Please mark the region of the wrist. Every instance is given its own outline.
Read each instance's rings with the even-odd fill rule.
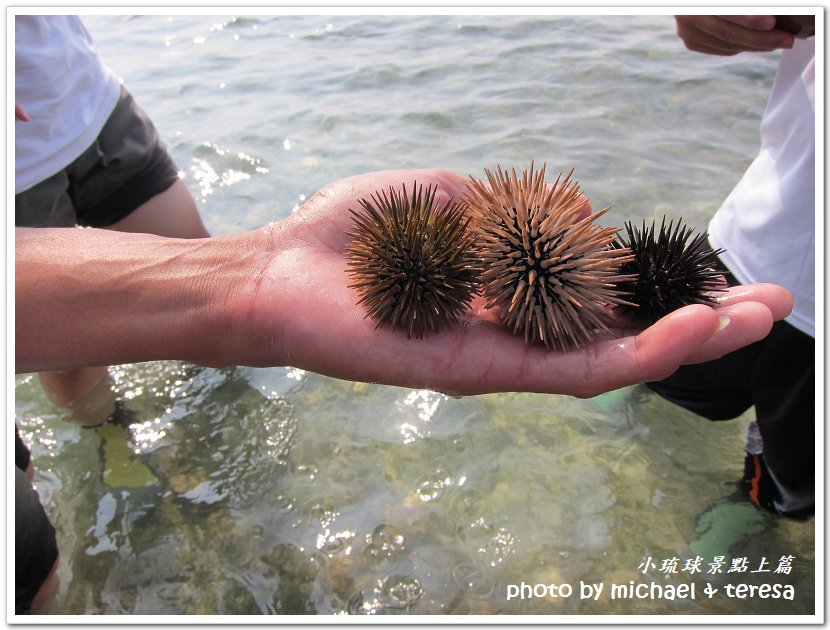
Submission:
[[[158,254],[159,261],[171,261],[157,280],[159,298],[153,310],[163,319],[164,335],[158,337],[159,344],[154,359],[182,360],[210,367],[222,367],[243,362],[245,345],[242,338],[248,299],[252,284],[251,269],[256,268],[260,250],[249,232],[213,237],[199,240],[181,239],[166,240]],[[154,315],[147,313],[148,319]]]
[[[278,243],[274,233],[279,231],[275,224],[258,230],[212,238],[205,242],[205,248],[200,252],[191,252],[184,263],[195,270],[208,272],[201,287],[196,287],[188,301],[198,307],[189,309],[192,319],[190,323],[180,312],[176,326],[181,329],[182,338],[188,340],[181,348],[179,357],[206,366],[219,367],[233,365],[263,366],[279,364],[280,360],[276,347],[280,344],[275,326],[264,326],[259,311],[263,299],[260,294],[262,286],[271,280],[269,266],[272,259],[278,255]],[[280,296],[269,293],[266,299],[269,307],[279,312],[280,306],[274,303]],[[194,323],[204,332],[195,339],[189,328]]]
[[[156,267],[140,298],[147,300],[148,308],[143,316],[145,321],[159,320],[159,334],[148,343],[156,350],[146,360],[170,359],[187,361],[205,366],[256,365],[272,359],[267,352],[267,345],[257,338],[254,313],[257,292],[272,252],[271,229],[265,229],[201,239],[160,239],[152,252]]]

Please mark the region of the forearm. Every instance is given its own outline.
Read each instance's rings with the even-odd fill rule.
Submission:
[[[16,371],[21,372],[166,359],[182,359],[209,365],[222,365],[234,362],[232,332],[239,327],[231,324],[244,317],[246,287],[260,254],[256,232],[194,241],[92,229],[62,228],[55,229],[17,228],[15,242],[15,285]]]

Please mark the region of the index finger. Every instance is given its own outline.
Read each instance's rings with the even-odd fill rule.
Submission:
[[[746,47],[765,51],[785,47],[792,46],[793,36],[785,31],[775,30],[776,20],[775,16],[740,16],[718,16],[725,24],[725,28],[719,29],[714,33],[724,41]]]
[[[776,21],[776,17],[771,15],[765,15],[761,16],[753,15],[737,15],[735,16],[718,16],[723,20],[752,30],[767,31],[771,30],[775,27]]]

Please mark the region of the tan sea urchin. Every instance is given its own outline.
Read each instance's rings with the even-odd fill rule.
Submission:
[[[357,289],[361,297],[358,303],[366,308],[368,315],[377,319],[377,328],[388,321],[393,329],[400,328],[406,330],[408,336],[420,338],[458,320],[463,311],[468,307],[476,289],[479,270],[475,260],[474,244],[475,236],[459,202],[449,201],[440,208],[435,201],[435,188],[415,185],[408,197],[405,184],[399,192],[390,186],[388,194],[384,191],[374,193],[370,200],[362,199],[363,212],[351,211],[355,222],[346,250],[349,274],[355,281],[350,287]]]
[[[618,229],[599,227],[593,222],[608,209],[584,217],[578,182],[571,180],[572,171],[563,179],[559,176],[551,187],[544,182],[545,166],[535,173],[532,163],[529,171],[524,171],[520,180],[514,169],[510,175],[499,166],[495,174],[486,169],[487,183],[471,177],[464,201],[473,215],[479,238],[479,259],[483,269],[481,279],[488,308],[497,307],[502,321],[527,341],[541,341],[548,347],[564,351],[585,344],[599,331],[607,330],[607,306],[627,303],[616,283],[627,278],[618,274],[620,265],[631,258],[629,251],[610,247]]]

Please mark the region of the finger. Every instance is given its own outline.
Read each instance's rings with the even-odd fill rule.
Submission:
[[[776,284],[761,283],[757,284],[742,285],[731,287],[722,294],[717,294],[715,298],[718,310],[724,307],[729,307],[741,302],[756,302],[765,305],[770,311],[775,321],[783,319],[791,313],[793,306],[793,295],[786,289]]]
[[[717,311],[721,321],[721,327],[705,342],[687,358],[684,364],[695,364],[715,360],[727,354],[764,338],[768,335],[774,322],[773,314],[765,305],[753,302],[743,302]]]
[[[314,241],[319,244],[340,251],[347,240],[346,233],[352,225],[352,210],[358,212],[362,209],[361,200],[370,201],[374,194],[392,188],[398,190],[405,185],[409,195],[415,185],[435,188],[435,203],[442,205],[452,199],[459,199],[466,187],[466,179],[457,174],[443,169],[402,169],[373,172],[345,178],[326,185],[309,198],[298,210],[285,220],[286,227],[301,240]]]
[[[776,17],[775,29],[787,32],[800,39],[809,37],[815,34],[815,16],[811,15],[780,15]]]
[[[547,350],[543,347],[526,345],[521,352],[508,352],[509,340],[496,338],[494,333],[487,345],[480,345],[472,331],[467,336],[467,348],[459,347],[456,357],[457,368],[450,372],[461,374],[474,345],[479,359],[475,366],[479,373],[469,374],[465,382],[447,383],[445,388],[460,393],[477,393],[489,391],[527,391],[568,394],[580,397],[588,397],[622,387],[651,380],[660,380],[673,372],[716,331],[720,319],[714,309],[699,305],[693,305],[672,313],[638,335],[597,341],[581,349],[565,353]],[[497,341],[504,346],[503,351],[495,351],[491,359],[483,359],[480,352],[484,348],[495,349]]]
[[[781,48],[791,47],[790,40],[783,40],[776,35],[759,34],[753,31],[744,32],[736,28],[735,32],[727,34],[719,32],[714,34],[700,31],[692,38],[685,42],[688,49],[697,52],[716,55],[729,56],[748,51],[755,52],[769,52]]]
[[[714,309],[701,305],[691,305],[677,310],[663,318],[633,338],[630,349],[632,356],[628,359],[629,365],[622,364],[617,366],[617,370],[626,370],[618,378],[628,381],[625,385],[663,379],[670,375],[681,365],[702,345],[720,330],[722,321]]]
[[[30,120],[29,116],[25,111],[20,105],[16,103],[15,106],[15,118],[24,122],[26,122]]]
[[[330,213],[332,208],[353,207],[361,199],[370,199],[374,193],[387,190],[391,187],[398,189],[405,184],[410,192],[414,184],[435,187],[435,200],[441,202],[461,196],[466,187],[466,180],[458,174],[442,169],[402,169],[381,171],[363,174],[342,179],[329,184],[313,195],[298,211],[308,215],[314,212]]]
[[[578,198],[582,205],[580,207],[577,220],[580,220],[586,218],[592,214],[592,206],[589,200],[584,193],[580,193],[579,198]]]
[[[696,42],[692,44],[687,43],[687,49],[694,52],[716,56],[733,56],[745,51],[737,49],[726,50],[722,48],[717,48]]]
[[[768,31],[773,29],[776,24],[776,17],[771,15],[753,16],[755,15],[739,15],[735,16],[718,16],[720,19],[745,28],[762,31]]]
[[[519,351],[514,347],[516,340],[502,327],[493,326],[468,331],[463,342],[456,347],[454,364],[447,370],[434,370],[429,375],[433,387],[449,393],[480,393],[490,391],[527,391],[561,393],[587,397],[633,384],[663,379],[685,364],[712,360],[763,338],[768,334],[773,321],[785,317],[791,310],[793,300],[789,291],[773,283],[733,287],[719,298],[718,306],[691,305],[673,312],[637,335],[597,341],[582,349],[566,353],[553,352],[538,346],[526,346]]]

